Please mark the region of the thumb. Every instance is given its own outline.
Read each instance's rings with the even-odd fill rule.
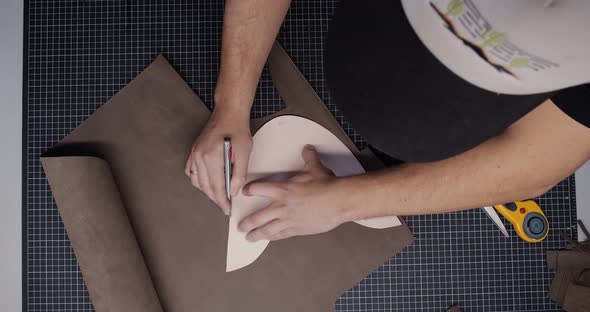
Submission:
[[[304,169],[312,171],[325,168],[321,162],[319,155],[316,150],[313,146],[308,144],[304,146],[302,153],[302,157],[304,161],[305,165]]]
[[[241,187],[245,184],[248,170],[248,165],[250,154],[250,149],[248,144],[242,144],[244,143],[232,146],[232,157],[233,163],[232,172],[232,176],[230,184],[230,190],[232,197],[237,195]]]

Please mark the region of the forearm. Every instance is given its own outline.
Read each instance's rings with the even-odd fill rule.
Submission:
[[[215,104],[236,111],[240,111],[249,114],[258,81],[267,57],[290,4],[290,0],[226,0],[222,40],[221,63],[215,95]]]
[[[351,220],[384,215],[408,215],[440,213],[479,207],[529,198],[542,194],[552,186],[572,173],[588,159],[590,140],[590,130],[572,120],[551,103],[539,107],[509,128],[505,133],[486,142],[460,155],[442,161],[427,163],[411,163],[377,173],[340,180],[342,193],[353,194],[348,196],[345,215]]]

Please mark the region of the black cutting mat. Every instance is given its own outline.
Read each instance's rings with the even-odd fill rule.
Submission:
[[[74,256],[38,159],[40,154],[65,136],[139,73],[160,53],[164,54],[201,98],[210,106],[218,67],[223,3],[215,0],[149,1],[29,0],[25,9],[25,134],[26,145],[25,230],[25,306],[28,311],[93,311],[92,307]],[[555,311],[558,307],[545,297],[552,275],[546,270],[543,251],[564,247],[557,234],[563,232],[575,236],[575,201],[574,178],[570,177],[539,199],[551,223],[552,229],[547,240],[540,244],[530,244],[520,241],[511,228],[512,239],[503,239],[490,220],[479,210],[442,215],[411,217],[406,219],[417,239],[413,245],[375,271],[336,302],[336,311],[442,311],[453,304],[459,303],[468,311]],[[361,138],[344,122],[329,94],[323,77],[322,56],[328,24],[338,1],[320,0],[302,0],[294,2],[280,35],[279,39],[321,97],[359,146],[365,145]],[[266,71],[258,89],[253,116],[261,116],[280,109],[283,105]]]

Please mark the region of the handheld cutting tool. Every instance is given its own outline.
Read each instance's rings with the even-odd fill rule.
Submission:
[[[522,239],[528,242],[539,242],[543,240],[547,237],[549,230],[549,223],[544,213],[538,204],[533,200],[528,200],[524,201],[517,201],[512,203],[483,207],[484,210],[488,216],[505,236],[510,237],[503,223],[496,212],[497,211],[512,224],[518,236]]]
[[[224,175],[227,199],[231,202],[231,196],[230,185],[232,170],[232,165],[231,160],[232,156],[231,141],[228,139],[224,139]]]

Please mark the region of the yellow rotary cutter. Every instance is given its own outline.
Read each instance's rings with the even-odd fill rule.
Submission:
[[[508,233],[502,222],[496,212],[497,211],[512,224],[519,237],[528,242],[539,242],[543,240],[547,237],[549,230],[549,223],[544,213],[538,204],[533,200],[527,200],[525,201],[518,201],[511,203],[504,204],[485,207],[483,208],[486,213],[492,220],[504,235],[508,238]]]

